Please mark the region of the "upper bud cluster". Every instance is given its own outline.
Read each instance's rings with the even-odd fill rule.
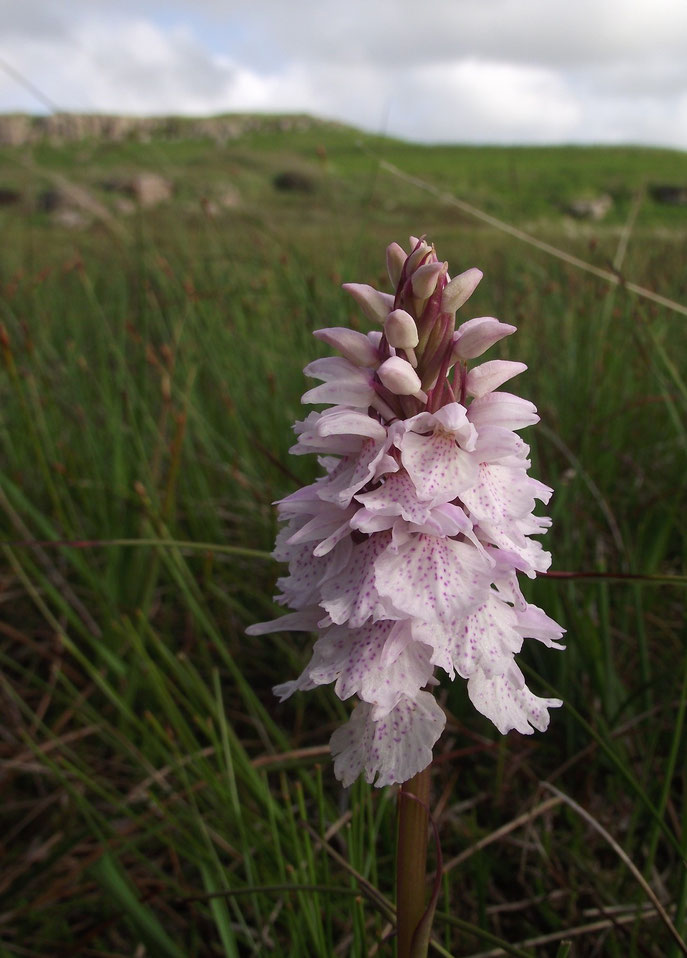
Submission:
[[[388,273],[394,288],[393,294],[381,292],[366,284],[346,283],[343,288],[352,295],[368,319],[383,326],[383,331],[366,335],[341,328],[316,331],[315,335],[335,348],[354,365],[370,369],[369,387],[374,395],[370,403],[385,419],[403,419],[423,411],[435,412],[448,403],[465,400],[467,377],[466,360],[475,358],[515,328],[490,317],[475,318],[456,329],[456,313],[471,296],[484,274],[478,269],[472,268],[451,279],[447,263],[438,260],[434,247],[421,238],[411,237],[409,254],[397,242],[388,245],[386,258]],[[322,389],[310,392],[320,396]]]

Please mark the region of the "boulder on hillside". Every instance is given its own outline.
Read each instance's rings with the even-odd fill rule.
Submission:
[[[50,177],[54,185],[39,192],[36,198],[35,204],[38,211],[50,214],[54,222],[60,222],[64,225],[73,226],[80,226],[95,219],[109,224],[112,223],[112,216],[110,212],[94,195],[88,188],[72,182],[62,175],[54,174]],[[78,212],[78,216],[72,215]]]
[[[568,204],[566,212],[578,219],[587,219],[597,221],[603,219],[610,210],[613,204],[613,200],[609,194],[605,193],[594,197],[581,197]]]
[[[683,186],[664,184],[658,184],[650,187],[650,194],[655,201],[663,204],[677,206],[683,206],[687,205],[687,187]]]
[[[90,225],[91,221],[90,217],[82,210],[68,207],[56,209],[51,217],[52,222],[57,225],[69,229],[84,229]]]
[[[114,176],[100,183],[101,188],[109,192],[117,193],[136,202],[141,208],[151,208],[171,199],[173,194],[173,185],[171,181],[156,172],[143,171],[129,176]],[[116,206],[122,206],[118,200]],[[131,212],[127,205],[126,212]]]
[[[19,204],[22,199],[22,195],[20,191],[14,188],[5,186],[0,186],[0,207],[6,207]]]
[[[36,207],[38,211],[46,213],[52,213],[59,209],[68,207],[70,204],[65,194],[60,190],[56,188],[51,188],[40,191],[36,198]]]
[[[151,172],[141,172],[132,177],[129,187],[129,192],[142,208],[151,208],[163,202],[170,200],[173,194],[173,183],[159,174]]]
[[[273,179],[273,184],[274,188],[280,191],[290,192],[311,193],[315,191],[315,181],[311,176],[303,172],[295,170],[287,170],[276,174]]]

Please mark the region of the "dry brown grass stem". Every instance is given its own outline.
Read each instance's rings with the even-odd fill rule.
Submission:
[[[444,875],[479,851],[524,825],[528,824],[540,815],[561,804],[562,798],[550,798],[529,811],[524,813],[483,838],[446,863],[443,869]]]
[[[554,793],[558,798],[572,809],[603,837],[626,866],[652,903],[657,913],[683,954],[687,955],[687,946],[671,919],[667,911],[637,867],[624,850],[601,824],[587,811],[571,798],[549,783],[542,781],[542,787]]]
[[[481,210],[426,181],[418,177],[406,173],[388,161],[380,159],[380,167],[399,179],[435,196],[439,201],[454,207],[479,220],[566,263],[591,274],[613,285],[621,287],[638,296],[651,301],[683,316],[687,316],[687,306],[630,281],[625,280],[620,274],[589,263]]]

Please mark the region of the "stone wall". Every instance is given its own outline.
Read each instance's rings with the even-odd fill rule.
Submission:
[[[324,125],[324,121],[303,115],[264,116],[239,114],[201,118],[163,117],[138,117],[96,114],[55,113],[50,115],[34,116],[22,114],[0,115],[0,145],[18,146],[48,141],[56,144],[93,139],[115,142],[130,140],[144,142],[153,139],[210,139],[220,143],[237,139],[249,132],[285,132],[300,131]]]

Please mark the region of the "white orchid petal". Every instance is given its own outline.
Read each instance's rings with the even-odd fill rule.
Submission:
[[[346,283],[341,287],[352,295],[367,317],[372,321],[383,323],[387,315],[394,307],[394,299],[392,295],[381,292],[366,284]]]
[[[505,337],[517,331],[516,327],[502,322],[492,317],[477,317],[460,325],[453,336],[454,348],[454,356],[464,360],[477,358],[493,345]]]
[[[454,313],[468,300],[483,277],[483,272],[476,268],[471,268],[452,279],[443,290],[441,305],[442,312]]]
[[[499,360],[494,360],[469,369],[467,377],[467,394],[479,398],[497,389],[505,382],[528,368],[524,363]]]
[[[366,367],[373,367],[379,364],[379,355],[371,340],[363,333],[344,327],[332,327],[316,330],[312,333],[315,337],[336,349],[348,360],[357,366]]]
[[[411,538],[395,552],[388,549],[378,555],[375,562],[375,583],[378,594],[405,616],[413,616],[423,620],[435,620],[442,624],[449,624],[458,616],[474,610],[484,602],[487,594],[489,565],[473,546],[449,539],[419,534]]]
[[[366,622],[369,618],[378,619],[384,618],[393,619],[400,617],[393,612],[393,607],[380,596],[375,584],[375,568],[379,559],[388,549],[391,537],[389,533],[383,532],[367,539],[353,548],[347,567],[335,580],[331,579],[323,583],[321,591],[321,605],[336,624],[348,623],[350,628],[357,628]]]
[[[452,434],[439,430],[429,435],[421,435],[408,431],[403,438],[401,446],[402,463],[412,480],[419,498],[438,505],[443,502],[450,502],[471,486],[478,474],[478,462],[470,454],[459,447]]]
[[[502,392],[488,394],[473,401],[468,408],[467,415],[469,420],[476,426],[478,434],[482,427],[487,425],[500,426],[515,430],[531,425],[539,421],[535,406],[530,402],[509,393]]]
[[[334,761],[334,772],[344,787],[350,786],[360,774],[364,773],[366,781],[379,787],[409,780],[432,761],[432,750],[445,725],[445,715],[431,693],[419,692],[415,699],[402,699],[390,713],[377,721],[373,719],[373,705],[363,702],[359,703],[346,724],[335,731],[330,740],[330,746]]]
[[[545,731],[549,724],[550,717],[547,709],[562,706],[562,701],[558,699],[537,697],[525,686],[518,688],[512,683],[507,675],[496,675],[489,678],[479,669],[468,679],[468,693],[471,701],[478,710],[493,722],[503,735],[514,728],[522,734],[532,734],[533,730]]]

